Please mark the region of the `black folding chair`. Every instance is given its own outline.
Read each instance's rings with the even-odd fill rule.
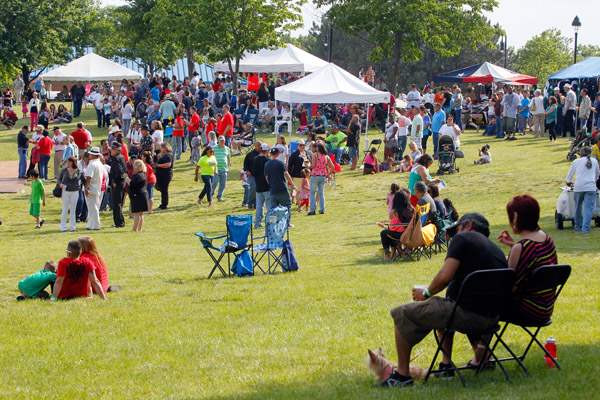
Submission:
[[[364,152],[364,156],[366,157],[372,147],[374,147],[377,149],[378,153],[383,142],[381,139],[373,139],[369,144]]]
[[[508,351],[510,357],[498,359],[497,361],[500,366],[502,362],[509,361],[516,361],[526,376],[529,376],[529,372],[525,366],[524,361],[533,344],[536,343],[546,356],[550,358],[556,367],[560,369],[558,361],[551,355],[537,338],[538,334],[542,328],[549,326],[552,322],[551,318],[541,322],[537,321],[528,321],[515,316],[511,316],[506,318],[501,318],[504,324],[500,332],[493,332],[496,340],[491,350],[495,350],[499,343]],[[552,309],[556,301],[571,273],[571,267],[568,265],[553,265],[540,267],[534,271],[530,279],[531,285],[530,290],[536,292],[543,292],[545,291],[553,293]],[[530,340],[521,356],[517,356],[515,352],[511,349],[503,338],[503,336],[510,324],[518,326],[529,335]]]
[[[481,270],[469,274],[462,283],[455,305],[448,319],[441,340],[434,329],[433,334],[437,344],[437,348],[424,380],[426,383],[432,373],[455,371],[463,386],[467,386],[460,371],[473,368],[466,366],[458,368],[449,356],[451,368],[442,370],[433,368],[441,352],[445,354],[443,343],[457,329],[453,326],[457,308],[466,303],[484,305],[489,314],[493,318],[499,318],[501,311],[506,303],[510,298],[515,279],[515,274],[513,270],[506,268],[497,269]],[[497,331],[499,327],[496,323],[490,327],[477,332],[460,332],[465,334],[491,338],[493,333]],[[484,340],[485,352],[483,360],[487,360],[488,356],[497,359],[490,345],[490,340]],[[499,363],[506,380],[510,380],[508,374],[504,367]],[[479,373],[487,362],[481,362],[476,372]]]

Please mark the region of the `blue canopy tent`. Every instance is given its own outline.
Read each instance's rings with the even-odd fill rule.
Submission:
[[[600,75],[600,57],[589,57],[584,60],[563,69],[555,73],[548,78],[548,82],[546,86],[547,91],[557,86],[561,88],[567,83],[573,84],[578,91],[586,87],[592,99],[598,91]]]

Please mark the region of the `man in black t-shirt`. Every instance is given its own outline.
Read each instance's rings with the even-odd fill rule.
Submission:
[[[278,159],[280,151],[277,147],[273,147],[270,151],[271,160],[266,163],[264,169],[265,176],[270,188],[270,197],[268,209],[272,209],[279,206],[287,207],[289,211],[291,207],[291,201],[288,189],[288,184],[294,191],[296,188],[291,177],[287,171],[283,162]],[[291,218],[289,214],[288,225]]]
[[[384,382],[384,386],[407,386],[413,383],[409,373],[410,350],[433,330],[445,330],[447,321],[455,305],[459,289],[467,275],[478,270],[500,268],[507,268],[507,263],[504,254],[496,245],[489,240],[489,223],[481,214],[471,213],[463,216],[458,222],[457,233],[450,243],[444,264],[427,288],[413,288],[413,297],[414,302],[394,308],[391,312],[395,325],[396,346],[398,355],[398,366]],[[497,317],[489,314],[485,304],[475,304],[463,303],[456,311],[452,328],[457,331],[474,333],[470,338],[475,351],[481,341],[481,333],[497,324]],[[439,369],[451,369],[450,359],[452,348],[452,339],[451,334],[444,346],[443,360]],[[447,287],[446,298],[433,296]],[[477,357],[469,363],[473,368],[477,368]],[[453,371],[448,371],[446,375],[451,376]]]
[[[256,186],[255,179],[252,173],[253,165],[255,159],[261,152],[262,143],[257,140],[254,144],[254,149],[247,154],[244,159],[243,164],[243,169],[246,174],[246,182],[247,184],[244,189],[244,193],[243,206],[246,206],[250,209],[255,208],[256,202]]]
[[[264,143],[261,146],[261,153],[254,158],[252,168],[252,174],[255,180],[256,193],[255,197],[256,201],[256,213],[254,227],[259,229],[262,225],[263,213],[263,207],[269,207],[269,184],[266,179],[264,170],[265,164],[269,161],[267,157],[270,148],[268,144]]]

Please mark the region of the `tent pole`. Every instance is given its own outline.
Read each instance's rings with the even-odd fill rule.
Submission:
[[[293,116],[294,115],[293,108],[293,103],[290,102],[290,120],[288,124],[288,129],[289,137],[293,136],[292,135]]]
[[[368,139],[369,118],[369,103],[366,103],[366,120],[365,139],[365,150],[368,151],[369,142]]]

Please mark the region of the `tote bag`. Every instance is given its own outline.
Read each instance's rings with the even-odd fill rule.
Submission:
[[[419,247],[423,245],[423,237],[421,229],[421,223],[420,218],[418,212],[415,212],[412,218],[407,227],[400,238],[400,242],[405,246],[410,249]]]

